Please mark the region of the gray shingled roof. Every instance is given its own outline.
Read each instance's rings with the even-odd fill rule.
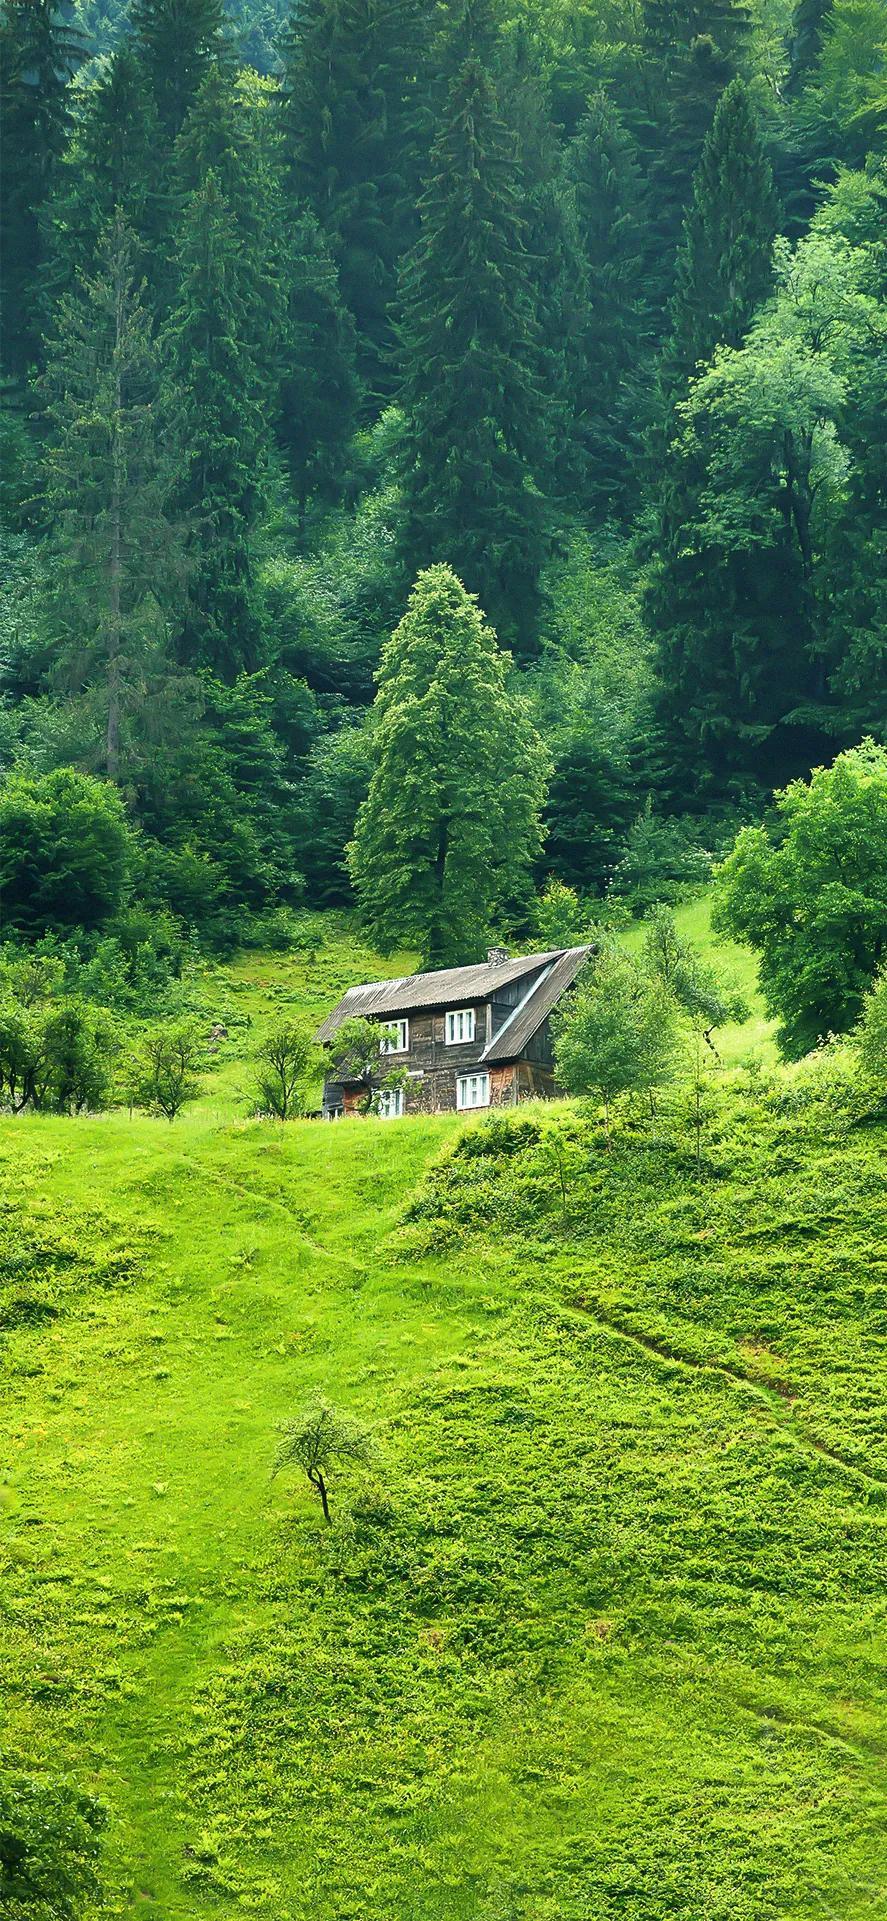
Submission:
[[[563,951],[556,956],[485,1049],[482,1058],[483,1062],[498,1063],[518,1059],[545,1019],[576,979],[582,967],[595,950],[590,945]]]
[[[541,1011],[536,1012],[535,1024],[526,1029],[523,1019],[518,1030],[515,1017],[509,1023],[509,1041],[512,1027],[529,1040],[592,950],[586,947],[566,950],[552,950],[499,962],[490,962],[369,983],[349,989],[316,1032],[318,1042],[330,1041],[346,1021],[355,1018],[377,1019],[493,998],[498,988],[527,977],[530,993],[518,1007],[521,1013],[540,999]],[[557,964],[572,961],[572,970],[561,970]],[[488,1058],[513,1058],[513,1052],[501,1056],[491,1052]],[[551,982],[550,998],[541,990]],[[534,986],[532,978],[544,970]]]

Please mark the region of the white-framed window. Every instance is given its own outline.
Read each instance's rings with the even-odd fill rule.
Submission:
[[[378,1093],[378,1116],[383,1119],[398,1118],[403,1115],[403,1088],[383,1089]]]
[[[461,1044],[473,1042],[475,1035],[475,1010],[471,1008],[447,1011],[445,1018],[445,1044]]]
[[[409,1019],[398,1019],[386,1024],[379,1045],[381,1054],[389,1054],[409,1051]]]
[[[484,1107],[490,1104],[490,1082],[489,1073],[481,1073],[458,1076],[456,1084],[456,1101],[457,1109],[462,1110]]]

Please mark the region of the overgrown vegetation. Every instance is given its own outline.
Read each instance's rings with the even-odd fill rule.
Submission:
[[[871,1107],[841,1100],[835,1062],[820,1065],[732,1078],[713,1063],[700,1178],[681,1084],[657,1103],[618,1104],[608,1153],[601,1115],[533,1108],[475,1123],[224,1125],[200,1103],[177,1120],[5,1121],[4,1263],[19,1295],[51,1288],[56,1318],[14,1315],[3,1333],[12,1451],[2,1538],[7,1765],[52,1784],[62,1770],[108,1806],[100,1871],[110,1908],[301,1917],[351,1907],[370,1917],[492,1915],[695,1917],[704,1912],[772,1921],[819,1906],[865,1921],[887,1885],[882,1838],[877,1665],[883,1532],[880,1353],[883,1123]],[[332,1485],[330,1529],[305,1477],[270,1479],[282,1423],[321,1398],[377,1438],[382,1462],[351,1467]],[[102,1194],[102,1218],[85,1210],[86,1181]]]

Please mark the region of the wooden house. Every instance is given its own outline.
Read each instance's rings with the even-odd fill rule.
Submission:
[[[382,1117],[498,1106],[556,1094],[550,1016],[573,984],[594,949],[584,946],[512,958],[494,948],[485,963],[369,983],[349,989],[319,1029],[316,1039],[328,1049],[329,1065],[324,1087],[323,1114],[328,1119],[361,1110],[372,1093]],[[358,1018],[379,1023],[379,1072],[358,1074],[335,1054],[336,1037],[345,1022]],[[388,1077],[402,1084],[383,1087]]]

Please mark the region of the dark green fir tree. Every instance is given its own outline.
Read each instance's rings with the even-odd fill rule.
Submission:
[[[130,18],[137,52],[148,78],[160,126],[167,142],[176,138],[211,63],[221,50],[224,15],[223,0],[133,0]]]
[[[94,272],[100,240],[118,211],[123,215],[132,242],[134,271],[151,278],[153,244],[161,223],[160,206],[163,172],[156,117],[142,69],[131,48],[124,45],[108,59],[95,85],[80,93],[71,140],[61,168],[52,205],[52,229],[46,284],[54,301],[76,284],[79,275]]]
[[[184,450],[184,471],[177,502],[194,527],[189,603],[180,638],[181,659],[190,666],[207,666],[224,679],[257,665],[257,630],[253,607],[251,535],[262,503],[267,441],[263,409],[264,377],[251,350],[250,273],[244,270],[237,225],[211,169],[183,209],[178,261],[178,297],[165,332],[165,355],[170,378],[172,422],[177,442]]]
[[[68,26],[65,9],[55,0],[6,0],[0,24],[0,178],[3,184],[0,205],[0,255],[3,277],[2,319],[0,323],[0,363],[7,373],[20,377],[40,359],[41,281],[45,258],[45,215],[70,127],[69,80],[82,57],[83,47]]]
[[[348,450],[356,422],[358,390],[355,368],[355,334],[353,320],[341,300],[336,269],[317,222],[310,213],[305,213],[287,236],[282,265],[287,306],[282,349],[283,375],[281,385],[278,436],[287,461],[303,532],[308,501],[313,498],[328,504],[340,497],[347,468]]]
[[[650,189],[650,300],[663,333],[666,329],[668,304],[673,292],[675,262],[685,214],[690,201],[694,176],[721,93],[742,68],[750,31],[750,14],[743,0],[643,0],[646,101],[638,131]]]
[[[540,571],[548,547],[546,503],[538,481],[550,461],[545,415],[537,374],[540,358],[533,280],[526,253],[522,179],[514,135],[502,120],[490,79],[477,62],[469,61],[454,82],[431,157],[429,178],[420,202],[422,231],[403,276],[404,317],[402,325],[403,399],[407,415],[405,469],[407,554],[412,568],[445,559],[478,597],[503,638],[526,654],[534,645]]]
[[[241,316],[238,348],[252,358],[257,378],[263,377],[270,408],[277,387],[279,346],[283,323],[283,296],[281,287],[279,182],[264,135],[268,113],[242,97],[227,64],[213,60],[206,71],[175,146],[172,176],[173,204],[178,209],[199,191],[211,171],[237,240],[237,295]]]
[[[356,324],[360,378],[370,402],[390,395],[396,377],[392,313],[400,257],[415,237],[415,205],[420,169],[430,141],[425,93],[426,12],[419,0],[304,0],[294,11],[286,47],[281,123],[290,203],[301,211],[307,204],[321,228],[338,271],[342,297]]]
[[[778,209],[770,163],[745,84],[737,79],[726,89],[719,102],[694,181],[692,202],[686,218],[677,264],[671,335],[665,358],[665,383],[678,392],[697,364],[708,359],[717,345],[738,346],[758,304],[766,296],[772,281],[772,250],[778,222]]]
[[[574,488],[579,504],[597,519],[622,518],[633,509],[633,479],[645,409],[644,388],[649,386],[649,351],[644,293],[645,261],[641,182],[633,144],[609,101],[600,93],[591,100],[586,116],[565,154],[564,179],[574,210],[578,243],[580,324],[570,358],[570,386],[574,419],[570,458],[575,470]]]
[[[96,269],[60,299],[41,388],[45,400],[46,490],[56,556],[52,618],[59,675],[81,696],[96,732],[96,761],[113,781],[134,775],[145,740],[145,716],[167,671],[166,624],[183,582],[181,536],[167,509],[173,468],[159,428],[159,355],[134,269],[138,247],[119,210],[99,242]]]

